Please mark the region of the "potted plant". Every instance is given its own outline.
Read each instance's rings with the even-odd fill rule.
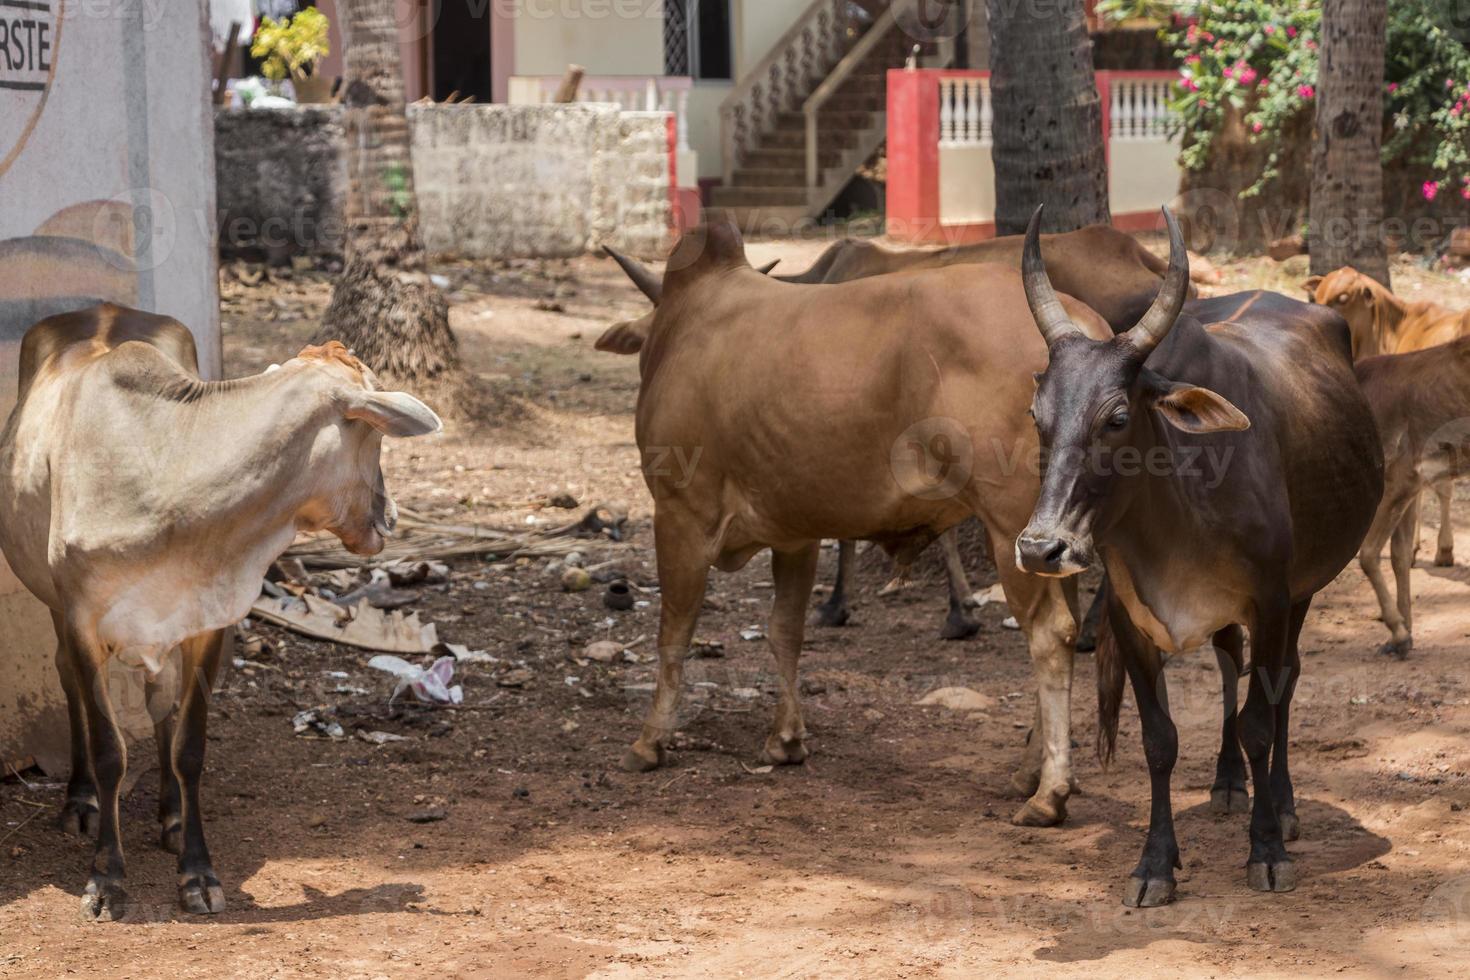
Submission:
[[[278,83],[290,77],[298,103],[321,103],[330,100],[331,79],[316,72],[317,63],[329,53],[329,27],[327,17],[314,7],[307,7],[290,18],[277,21],[265,16],[255,34],[251,48],[251,55],[262,60],[262,71],[268,79]]]

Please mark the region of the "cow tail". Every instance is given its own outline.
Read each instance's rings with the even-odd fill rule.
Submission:
[[[1098,726],[1096,752],[1099,761],[1106,769],[1115,753],[1125,675],[1122,653],[1108,615],[1100,617],[1095,655],[1098,698]]]

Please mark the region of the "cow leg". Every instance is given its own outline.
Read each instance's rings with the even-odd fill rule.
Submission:
[[[672,517],[666,513],[655,515],[655,544],[661,596],[658,641],[658,670],[654,695],[640,735],[624,757],[624,769],[636,772],[652,771],[665,761],[665,742],[677,727],[677,709],[682,690],[683,671],[707,585],[709,561],[703,550],[705,535],[697,520]]]
[[[1452,567],[1454,563],[1454,538],[1451,511],[1453,496],[1453,479],[1448,477],[1435,483],[1433,488],[1438,498],[1440,510],[1440,522],[1438,532],[1437,550],[1434,564],[1439,567]]]
[[[1284,841],[1296,841],[1300,835],[1300,824],[1296,812],[1294,790],[1289,773],[1288,754],[1290,707],[1300,670],[1299,638],[1310,603],[1310,598],[1292,607],[1288,639],[1285,688],[1277,705],[1275,739],[1273,745],[1270,774],[1271,787]]]
[[[93,638],[81,634],[69,623],[65,644],[81,698],[85,707],[89,757],[96,783],[99,817],[98,837],[89,879],[82,896],[81,909],[84,918],[90,920],[121,920],[126,913],[127,897],[123,884],[125,865],[119,830],[119,791],[126,769],[126,746],[117,724],[106,686],[104,666],[105,654]]]
[[[1211,810],[1216,813],[1245,813],[1249,808],[1249,794],[1246,784],[1246,769],[1237,731],[1238,679],[1244,670],[1243,631],[1239,625],[1231,625],[1214,634],[1214,646],[1222,681],[1223,709],[1222,737],[1217,762],[1216,778],[1211,790]]]
[[[179,903],[185,911],[197,914],[220,913],[226,905],[222,886],[214,871],[205,840],[199,791],[205,753],[208,704],[220,669],[225,633],[216,631],[191,638],[183,644],[183,682],[178,737],[171,744],[171,769],[175,772],[182,791],[183,836],[177,865]]]
[[[1391,496],[1386,495],[1360,548],[1359,563],[1378,600],[1383,620],[1391,635],[1390,640],[1378,649],[1380,653],[1404,658],[1412,648],[1412,636],[1399,610],[1399,605],[1390,594],[1382,570],[1382,552],[1389,538],[1402,523],[1417,531],[1415,504],[1418,489],[1406,491],[1401,490]]]
[[[949,593],[949,612],[940,637],[946,640],[959,640],[971,638],[981,630],[981,623],[969,612],[974,603],[972,590],[965,572],[958,546],[957,530],[952,528],[939,537],[944,553]]]
[[[1250,767],[1255,798],[1250,823],[1251,848],[1247,868],[1247,883],[1253,890],[1283,892],[1294,890],[1297,881],[1295,867],[1285,849],[1278,809],[1270,777],[1270,757],[1277,738],[1277,721],[1280,705],[1290,697],[1292,676],[1287,655],[1294,611],[1283,601],[1257,600],[1256,622],[1252,630],[1252,664],[1247,699],[1238,719],[1240,739]]]
[[[97,793],[90,758],[85,702],[74,664],[74,655],[69,648],[66,628],[59,615],[53,613],[53,622],[57,638],[55,663],[66,698],[69,727],[71,765],[65,800],[58,821],[63,832],[79,836],[97,837],[100,818]]]
[[[1071,764],[1070,705],[1076,627],[1059,581],[1024,574],[1015,566],[1014,548],[996,543],[992,537],[992,549],[1009,606],[1026,635],[1038,687],[1037,725],[1033,728],[1022,763],[1011,782],[1012,790],[1031,796],[1012,818],[1014,824],[1030,826],[1054,826],[1065,820],[1067,800],[1074,789]]]
[[[761,757],[768,764],[801,764],[809,754],[805,744],[806,733],[799,701],[798,665],[804,634],[804,615],[814,582],[820,544],[815,543],[798,551],[788,552],[772,551],[772,571],[775,591],[768,630],[768,643],[777,664],[779,677],[779,700],[772,732],[766,741]]]
[[[1097,645],[1098,627],[1106,610],[1109,585],[1108,579],[1105,574],[1085,615],[1081,618],[1076,647],[1077,652],[1094,652]]]
[[[181,854],[183,827],[181,793],[173,758],[173,748],[175,733],[175,706],[170,704],[155,723],[154,730],[160,770],[160,780],[157,816],[160,827],[160,847],[173,854]],[[149,676],[145,682],[145,696],[150,712],[157,710],[157,699],[164,696],[157,677]]]
[[[1177,758],[1177,730],[1169,714],[1163,659],[1158,648],[1136,629],[1120,604],[1110,599],[1108,610],[1109,622],[1133,690],[1140,716],[1145,755],[1149,771],[1151,795],[1150,826],[1140,860],[1125,886],[1123,901],[1128,907],[1158,907],[1173,901],[1176,885],[1174,870],[1182,867],[1173,820],[1170,781]]]
[[[825,602],[818,606],[814,620],[815,625],[825,627],[838,627],[847,624],[850,614],[846,599],[847,590],[855,563],[856,542],[851,540],[840,540],[838,552],[838,566],[831,593]]]
[[[1408,639],[1407,644],[1393,651],[1402,659],[1412,646],[1412,600],[1411,573],[1418,542],[1418,519],[1419,499],[1417,495],[1412,501],[1405,516],[1393,530],[1390,545],[1390,560],[1394,574],[1397,599],[1396,608],[1403,633]]]

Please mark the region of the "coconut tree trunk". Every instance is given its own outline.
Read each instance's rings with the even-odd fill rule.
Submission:
[[[340,339],[376,372],[399,383],[425,383],[459,373],[458,345],[449,328],[446,300],[427,275],[425,251],[419,234],[404,89],[393,0],[342,0],[337,5],[345,48],[345,115],[347,176],[345,265],[323,319],[323,337]]]
[[[1049,4],[988,0],[996,198],[996,230],[999,235],[1023,233],[1037,204],[1046,203],[1043,231],[1068,231],[1093,223],[1109,223],[1108,182],[1102,132],[1102,108],[1092,67],[1092,45],[1086,29],[1082,0],[1062,0]]]
[[[1311,273],[1324,274],[1348,265],[1388,286],[1390,282],[1386,247],[1383,238],[1383,181],[1381,152],[1385,46],[1386,0],[1324,0],[1316,113],[1309,229]]]

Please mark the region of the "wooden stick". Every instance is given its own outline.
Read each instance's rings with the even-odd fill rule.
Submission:
[[[574,64],[569,64],[552,101],[559,104],[568,104],[576,101],[579,89],[585,74],[585,67]]]

